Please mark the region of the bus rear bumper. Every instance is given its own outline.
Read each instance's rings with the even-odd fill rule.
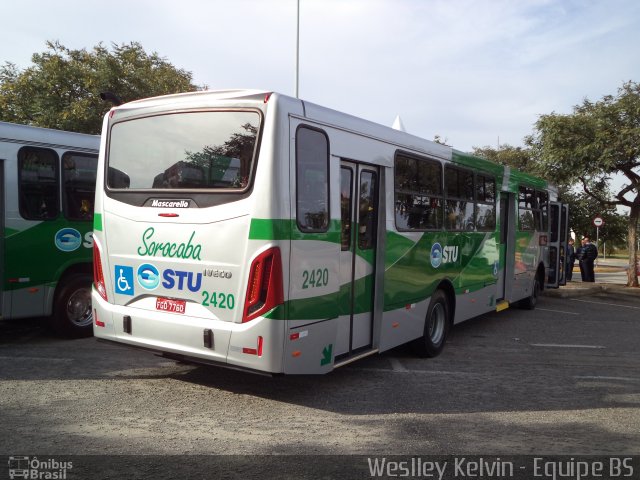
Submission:
[[[170,313],[116,305],[107,302],[94,290],[92,294],[92,302],[94,313],[94,335],[97,339],[148,350],[167,357],[185,361],[237,368],[271,374],[282,372],[282,348],[284,332],[284,321],[276,321],[264,318],[258,318],[247,323],[238,323],[194,317],[175,313]]]

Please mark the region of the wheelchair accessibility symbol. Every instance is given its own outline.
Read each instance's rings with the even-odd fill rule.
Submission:
[[[133,268],[129,266],[116,265],[114,279],[115,277],[115,292],[118,294],[134,296],[134,279]]]

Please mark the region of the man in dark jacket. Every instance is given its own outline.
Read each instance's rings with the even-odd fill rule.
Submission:
[[[585,282],[595,282],[594,266],[594,262],[598,255],[597,247],[590,242],[590,238],[588,235],[584,235],[582,241],[582,245],[578,250],[576,255],[579,260],[582,279]]]
[[[576,258],[576,253],[574,245],[574,239],[569,237],[567,248],[566,246],[565,259],[566,263],[565,278],[566,281],[572,281],[572,276],[573,270]]]

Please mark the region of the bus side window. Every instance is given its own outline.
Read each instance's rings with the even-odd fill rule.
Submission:
[[[97,163],[97,155],[68,152],[62,155],[63,209],[66,218],[70,220],[83,220],[90,221],[93,217],[93,207],[95,190]]]
[[[446,199],[445,206],[445,229],[450,230],[471,231],[475,229],[474,216],[475,212],[474,193],[474,179],[473,172],[456,167],[446,166],[444,175]]]
[[[329,231],[329,186],[328,182],[329,166],[329,144],[327,136],[324,132],[306,127],[299,127],[296,134],[296,212],[297,225],[300,231],[319,233]]]
[[[368,171],[361,172],[358,226],[359,224],[358,241],[358,249],[365,250],[374,248],[375,241],[377,214],[377,176],[374,172]]]
[[[475,223],[478,231],[494,231],[496,226],[495,191],[495,179],[487,176],[478,174],[476,177],[476,202]]]
[[[549,227],[548,220],[548,212],[549,206],[548,197],[548,193],[544,191],[536,191],[537,202],[540,210],[541,223],[539,226],[538,230],[544,232],[548,231]]]
[[[540,212],[535,194],[535,190],[532,188],[524,186],[519,186],[519,193],[518,213],[519,221],[519,231],[535,231],[539,226],[541,221]]]
[[[401,231],[419,231],[441,229],[443,205],[442,198],[442,165],[437,161],[407,156],[398,152],[395,159],[394,180],[395,208],[395,216],[396,228]]]
[[[57,218],[59,211],[59,179],[58,156],[53,150],[33,147],[22,147],[18,153],[19,212],[22,217],[28,220],[47,220]]]

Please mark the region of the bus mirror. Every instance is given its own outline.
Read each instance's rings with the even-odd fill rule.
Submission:
[[[130,187],[130,177],[124,172],[113,167],[109,167],[108,172],[108,185],[112,188],[125,188],[125,189]]]
[[[113,105],[118,106],[123,104],[124,102],[118,96],[111,92],[101,92],[99,95],[102,100],[111,102]]]

